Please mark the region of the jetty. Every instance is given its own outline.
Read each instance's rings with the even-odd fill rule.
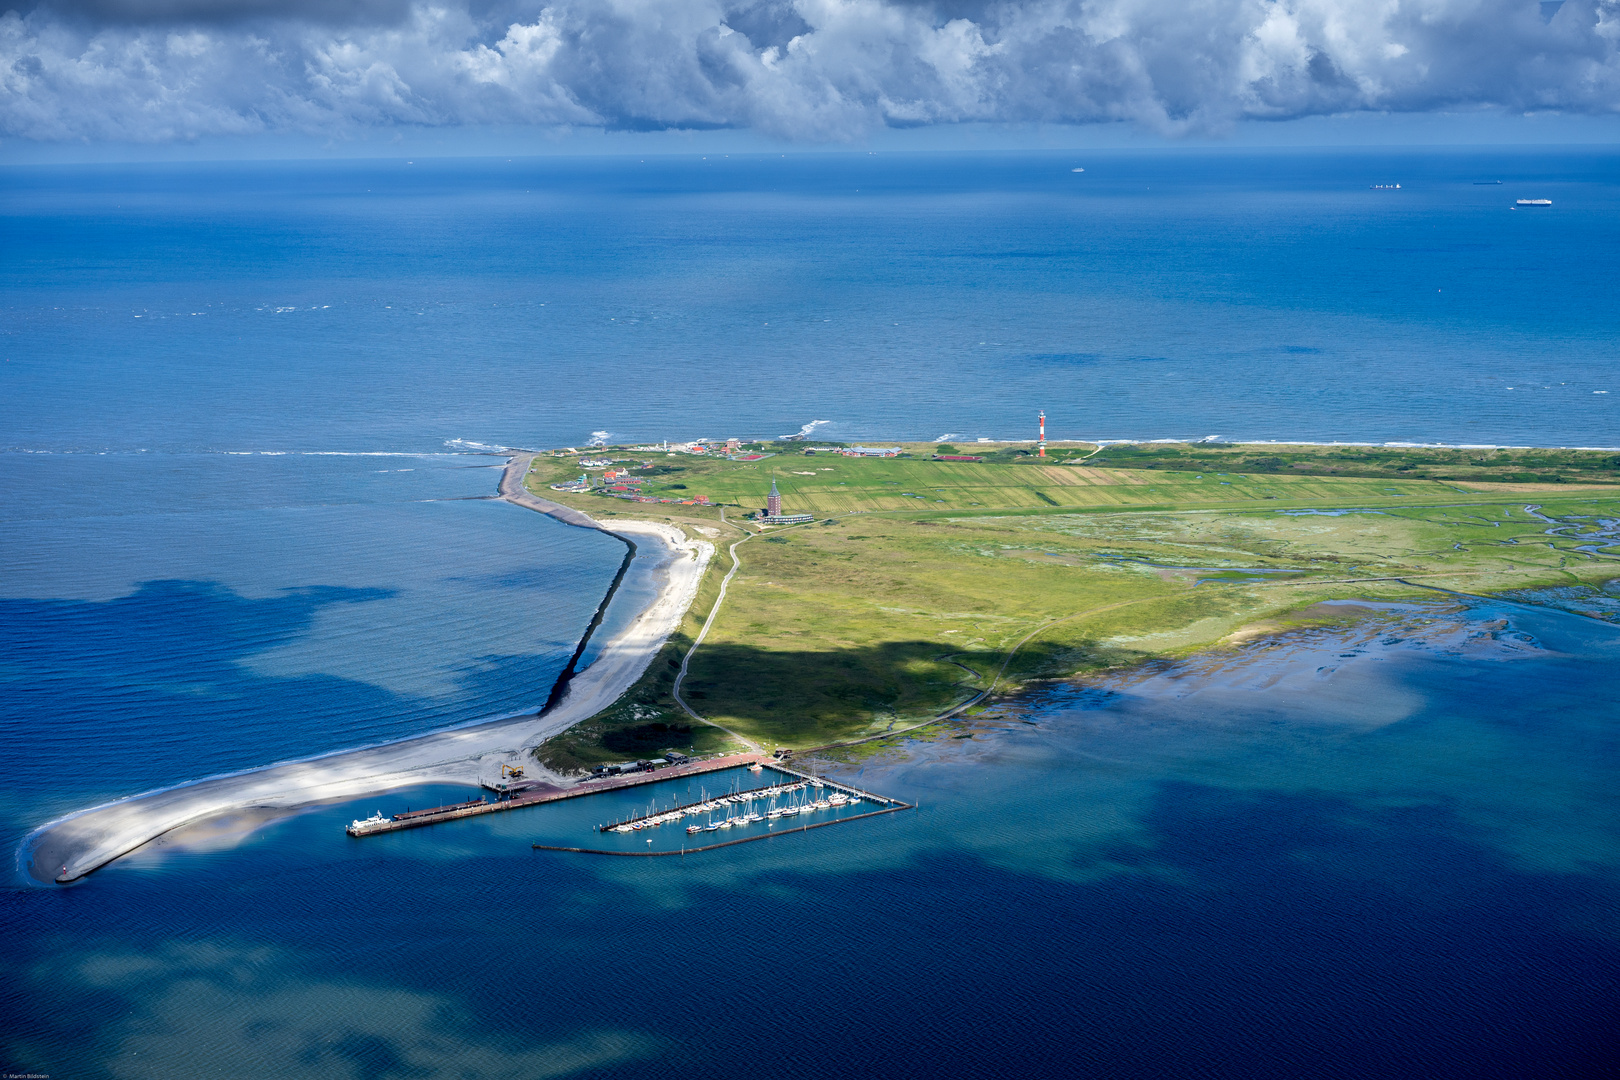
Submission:
[[[585,781],[563,788],[537,782],[506,798],[489,801],[485,798],[420,810],[409,810],[386,817],[379,813],[370,819],[356,820],[345,830],[350,837],[361,838],[672,780],[742,767],[761,766],[795,779],[797,783],[778,784],[721,794],[715,799],[756,798],[814,787],[844,792],[853,802],[868,801],[880,809],[707,845],[663,851],[623,851],[539,844],[530,845],[535,849],[609,855],[680,855],[700,852],[914,808],[911,804],[786,767],[781,760],[761,753],[749,752],[678,764],[642,772]],[[685,814],[711,801],[657,811],[613,825],[597,826],[599,832],[622,830],[626,825],[642,823],[674,813]]]
[[[403,812],[389,817],[378,815],[371,819],[356,821],[345,829],[349,836],[359,838],[533,806],[610,791],[757,764],[765,765],[785,772],[766,755],[750,752],[685,763],[637,773],[585,781],[566,787],[543,784],[532,785],[509,798],[487,801],[481,799],[425,810]]]

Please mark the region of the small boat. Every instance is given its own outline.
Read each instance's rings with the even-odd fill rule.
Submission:
[[[763,767],[758,762],[749,767],[749,772],[756,774],[761,773]]]
[[[634,831],[631,825],[625,824],[621,824],[614,827],[613,831],[619,833],[628,833]]]
[[[688,834],[696,833],[702,831],[702,826],[695,823],[688,826],[686,830]]]

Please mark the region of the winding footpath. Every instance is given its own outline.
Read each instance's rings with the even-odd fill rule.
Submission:
[[[703,643],[718,615],[727,593],[728,586],[740,568],[740,559],[737,552],[739,546],[756,534],[748,533],[728,548],[733,563],[721,583],[718,595],[701,629],[683,658],[671,691],[674,699],[687,714],[696,720],[722,730],[754,752],[760,752],[761,748],[756,742],[697,713],[687,702],[681,692],[692,657],[699,646]],[[724,522],[724,507],[720,513]]]

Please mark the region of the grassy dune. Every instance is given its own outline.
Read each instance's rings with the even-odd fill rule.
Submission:
[[[627,504],[586,494],[563,498],[594,513],[664,518],[711,533],[723,546],[748,535],[722,614],[691,664],[686,696],[700,713],[768,746],[806,747],[918,725],[971,698],[999,676],[998,692],[1030,679],[1070,676],[1209,647],[1252,625],[1285,626],[1293,614],[1325,599],[1436,597],[1424,584],[1472,593],[1551,586],[1589,587],[1620,576],[1613,554],[1584,550],[1603,519],[1620,519],[1620,488],[1561,488],[1529,498],[1521,489],[1469,491],[1457,482],[1092,468],[1011,460],[968,463],[782,455],[757,463],[657,458],[667,490],[750,508],[760,505],[774,465],[786,512],[816,513],[814,525],[752,534],[718,509]],[[723,552],[682,632],[636,689],[610,711],[541,747],[541,757],[564,769],[679,747],[717,749],[726,736],[685,719],[668,694],[673,671],[709,608],[728,559]],[[572,458],[539,461],[529,483],[549,498],[545,483],[579,472]],[[1525,511],[1529,502],[1558,526]]]

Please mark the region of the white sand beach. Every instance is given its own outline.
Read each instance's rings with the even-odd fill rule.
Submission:
[[[638,679],[690,606],[714,549],[712,543],[690,539],[670,524],[615,520],[609,531],[634,539],[638,551],[626,575],[651,585],[652,589],[620,589],[612,600],[653,592],[654,600],[602,646],[596,660],[572,678],[563,697],[549,711],[499,719],[387,743],[185,783],[84,810],[39,828],[24,847],[32,877],[68,883],[172,830],[217,816],[249,809],[288,809],[431,782],[478,783],[481,759],[518,753],[606,708]],[[586,515],[530,495],[521,485],[533,454],[517,454],[502,475],[501,494],[506,500],[584,527],[605,528]]]

